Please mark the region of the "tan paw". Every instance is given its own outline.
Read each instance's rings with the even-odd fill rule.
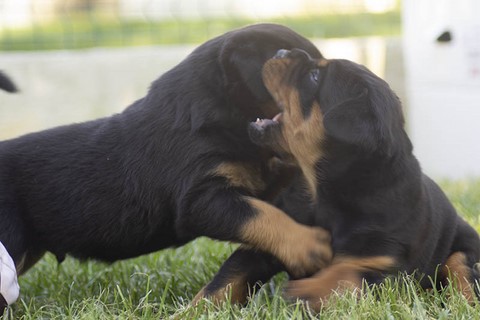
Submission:
[[[330,234],[322,228],[310,227],[300,225],[296,230],[292,230],[289,234],[285,236],[284,241],[277,249],[278,255],[285,265],[288,271],[292,277],[297,278],[309,276],[328,266],[331,262],[332,258],[332,254]]]

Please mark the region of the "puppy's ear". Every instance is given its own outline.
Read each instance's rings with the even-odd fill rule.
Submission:
[[[240,98],[241,100],[246,99],[261,101],[266,101],[271,99],[269,94],[263,83],[261,73],[263,63],[269,58],[268,53],[261,50],[251,41],[246,41],[240,45],[236,39],[231,39],[226,42],[220,53],[220,64],[223,72],[225,85],[229,91],[229,94],[233,95],[236,99]]]
[[[299,48],[309,53],[312,58],[318,59],[323,57],[318,49],[307,39],[296,33],[292,30],[284,26],[272,24],[257,24],[231,33],[224,42],[219,55],[220,63],[224,73],[226,83],[235,93],[239,93],[236,99],[244,97],[246,93],[251,95],[255,102],[260,102],[271,101],[271,97],[262,80],[262,68],[265,62],[276,54],[279,49],[285,49],[290,50],[294,48]]]
[[[368,95],[368,91],[366,88],[359,96],[345,101],[327,111],[323,118],[323,124],[327,135],[340,142],[359,147],[369,151],[373,151],[377,148],[378,144],[376,133],[376,122],[375,115],[369,103]]]

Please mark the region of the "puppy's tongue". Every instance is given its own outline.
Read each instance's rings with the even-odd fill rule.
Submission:
[[[257,118],[255,124],[261,127],[265,127],[269,125],[281,123],[282,113],[280,113],[276,115],[271,119],[263,119]]]

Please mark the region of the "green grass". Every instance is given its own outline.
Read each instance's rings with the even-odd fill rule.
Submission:
[[[111,47],[186,43],[200,43],[229,30],[249,24],[261,22],[272,22],[286,25],[303,35],[310,38],[318,37],[327,38],[377,35],[388,36],[398,36],[401,31],[401,25],[400,10],[380,14],[368,13],[346,14],[328,14],[303,17],[279,18],[262,21],[239,17],[179,20],[148,21],[142,20],[122,20],[109,16],[90,14],[80,14],[72,15],[47,23],[33,23],[30,28],[0,30],[0,51],[33,50],[77,49],[93,47]]]
[[[196,293],[214,274],[220,265],[233,251],[235,246],[202,238],[176,250],[171,249],[134,259],[107,265],[91,261],[82,263],[69,257],[59,266],[52,255],[46,255],[36,266],[20,279],[21,299],[8,311],[15,319],[230,319],[305,319],[317,317],[324,319],[480,319],[480,306],[470,306],[459,293],[452,290],[426,292],[419,289],[414,280],[404,277],[369,290],[358,300],[351,294],[336,296],[320,315],[313,315],[299,302],[286,301],[280,296],[286,280],[285,274],[280,274],[262,288],[250,303],[243,308],[228,303],[218,308],[207,302],[196,308],[189,308],[188,303]],[[460,213],[479,230],[480,196],[480,179],[463,182],[442,182],[442,186]]]

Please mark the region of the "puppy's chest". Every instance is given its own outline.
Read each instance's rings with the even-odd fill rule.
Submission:
[[[374,214],[371,215],[350,209],[350,211],[336,210],[332,210],[322,215],[323,222],[330,231],[332,236],[332,247],[334,252],[353,255],[369,255],[384,252],[392,247],[392,244],[396,243],[396,236],[392,231],[389,225],[384,223],[383,219],[376,219]]]

